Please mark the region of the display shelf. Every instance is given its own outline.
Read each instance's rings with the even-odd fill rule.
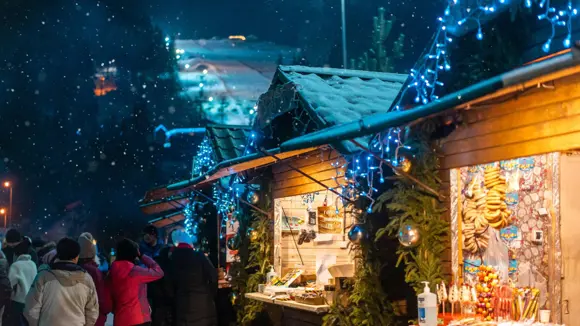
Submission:
[[[251,299],[261,301],[266,303],[278,305],[291,308],[302,310],[314,313],[319,314],[327,313],[331,307],[327,305],[310,305],[306,304],[298,303],[294,301],[281,301],[270,298],[270,297],[260,293],[247,293],[244,297]]]

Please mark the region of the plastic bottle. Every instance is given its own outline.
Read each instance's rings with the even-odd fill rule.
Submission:
[[[277,276],[277,273],[274,271],[273,266],[271,266],[269,271],[266,276],[267,276],[267,284],[269,284],[273,278]]]
[[[431,293],[429,286],[429,282],[424,281],[425,286],[424,288],[424,292],[418,295],[418,321],[420,326],[437,326],[437,310],[438,312],[437,303],[437,297],[435,293]]]

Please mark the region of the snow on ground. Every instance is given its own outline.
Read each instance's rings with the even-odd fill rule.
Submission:
[[[266,42],[246,41],[233,41],[227,40],[175,40],[175,48],[180,52],[178,62],[180,70],[179,78],[184,90],[185,95],[194,100],[202,96],[206,101],[203,107],[208,119],[216,123],[239,125],[249,125],[255,112],[254,106],[260,95],[268,89],[280,58],[283,64],[289,64],[293,61],[294,49]]]

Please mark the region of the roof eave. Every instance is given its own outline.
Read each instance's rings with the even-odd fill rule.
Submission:
[[[280,147],[283,151],[294,150],[357,138],[363,136],[380,132],[395,127],[399,127],[414,121],[434,115],[477,99],[502,89],[523,83],[543,75],[579,64],[580,55],[577,48],[570,53],[566,53],[528,66],[521,67],[478,83],[429,103],[409,110],[383,113],[372,115],[353,122],[332,127],[284,142]]]

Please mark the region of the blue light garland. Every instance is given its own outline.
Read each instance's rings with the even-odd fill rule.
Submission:
[[[215,162],[213,158],[214,155],[213,150],[210,144],[207,135],[199,146],[198,144],[198,149],[193,161],[192,174],[193,178],[199,176],[207,171],[207,170],[215,165]]]
[[[184,216],[185,220],[184,224],[186,233],[193,239],[192,244],[195,249],[199,250],[202,246],[199,246],[200,240],[200,230],[199,226],[201,218],[197,213],[196,208],[198,203],[195,201],[190,201],[186,206],[183,211]]]

